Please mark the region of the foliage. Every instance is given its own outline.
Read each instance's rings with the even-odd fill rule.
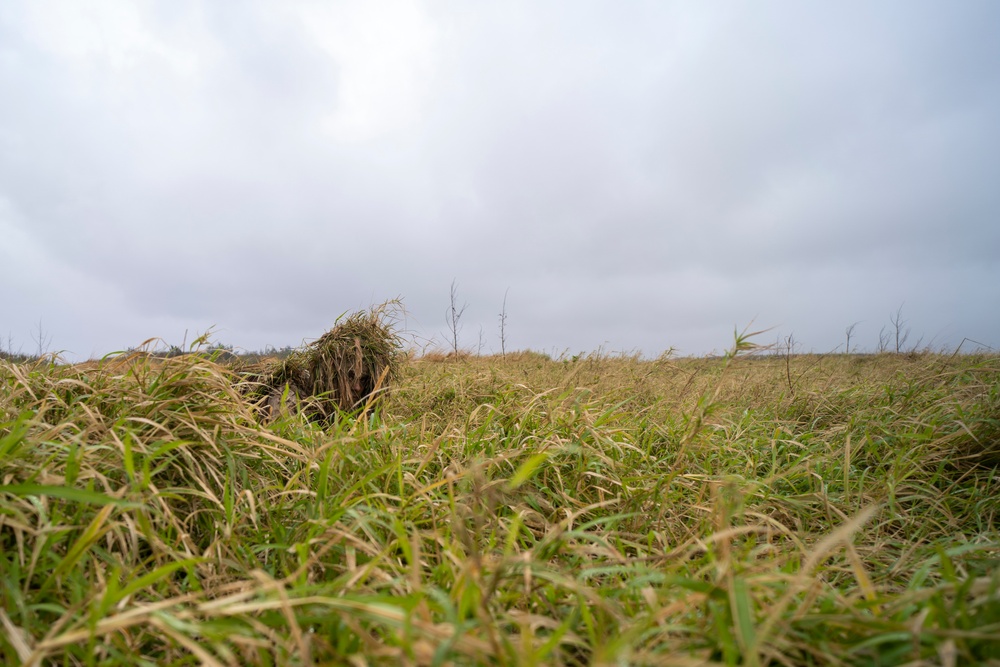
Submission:
[[[139,353],[76,366],[0,363],[0,664],[695,664],[794,665],[997,664],[1000,659],[1000,474],[1000,357],[920,355],[744,357],[645,360],[594,355],[554,361],[541,355],[508,353],[505,358],[407,362],[387,399],[364,417],[337,412],[326,426],[293,413],[261,426],[233,371],[199,354],[160,359]]]

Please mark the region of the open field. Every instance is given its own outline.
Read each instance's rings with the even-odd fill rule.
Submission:
[[[521,352],[501,358],[405,362],[399,381],[375,411],[360,419],[342,416],[324,427],[293,415],[262,426],[230,370],[196,356],[157,360],[145,357],[76,366],[0,364],[0,664],[489,664],[1000,665],[1000,356],[893,355],[634,360],[593,356],[563,362]]]

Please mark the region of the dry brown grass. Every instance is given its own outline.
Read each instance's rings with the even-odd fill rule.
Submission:
[[[128,355],[81,368],[0,363],[0,664],[210,664],[783,665],[1000,664],[1000,574],[1000,477],[973,445],[996,441],[1000,412],[1000,359],[926,356],[817,357],[655,360],[594,355],[565,360],[511,356],[404,365],[387,401],[363,420],[340,412],[326,425],[296,415],[261,425],[245,392],[247,376],[194,354],[164,360]],[[358,369],[354,341],[342,362],[329,356],[331,367]]]
[[[469,352],[461,350],[457,353],[453,351],[444,351],[438,349],[425,351],[413,359],[415,362],[440,363],[451,361],[459,361],[471,359],[474,356]]]

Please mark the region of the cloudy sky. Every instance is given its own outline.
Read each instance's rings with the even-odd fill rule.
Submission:
[[[498,319],[506,293],[508,350],[661,352],[704,353],[726,349],[737,327],[770,328],[761,344],[792,334],[804,350],[843,349],[845,328],[858,321],[852,344],[871,349],[899,306],[914,341],[944,348],[968,338],[1000,348],[1000,2],[903,0],[830,2],[351,1],[261,0],[233,3],[185,0],[4,0],[0,5],[0,339],[5,347],[34,353],[40,339],[72,359],[100,355],[158,337],[177,345],[213,327],[215,341],[251,349],[315,339],[342,313],[400,296],[406,306],[405,326],[418,345],[444,346],[451,281],[465,310],[459,344],[499,352]]]

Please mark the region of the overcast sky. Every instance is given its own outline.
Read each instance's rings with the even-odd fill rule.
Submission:
[[[1000,2],[984,1],[674,2],[250,1],[246,2],[5,0],[0,5],[0,337],[5,348],[35,352],[40,328],[47,347],[76,360],[134,346],[153,336],[179,345],[214,326],[214,341],[251,349],[300,343],[318,336],[342,313],[400,296],[408,312],[404,325],[419,345],[445,346],[449,286],[456,280],[465,348],[499,351],[498,319],[506,293],[508,348],[574,353],[599,350],[702,354],[727,348],[737,327],[771,328],[758,343],[793,334],[803,350],[843,349],[845,327],[859,321],[851,345],[871,349],[897,307],[921,344],[953,348],[966,337],[1000,349]]]

